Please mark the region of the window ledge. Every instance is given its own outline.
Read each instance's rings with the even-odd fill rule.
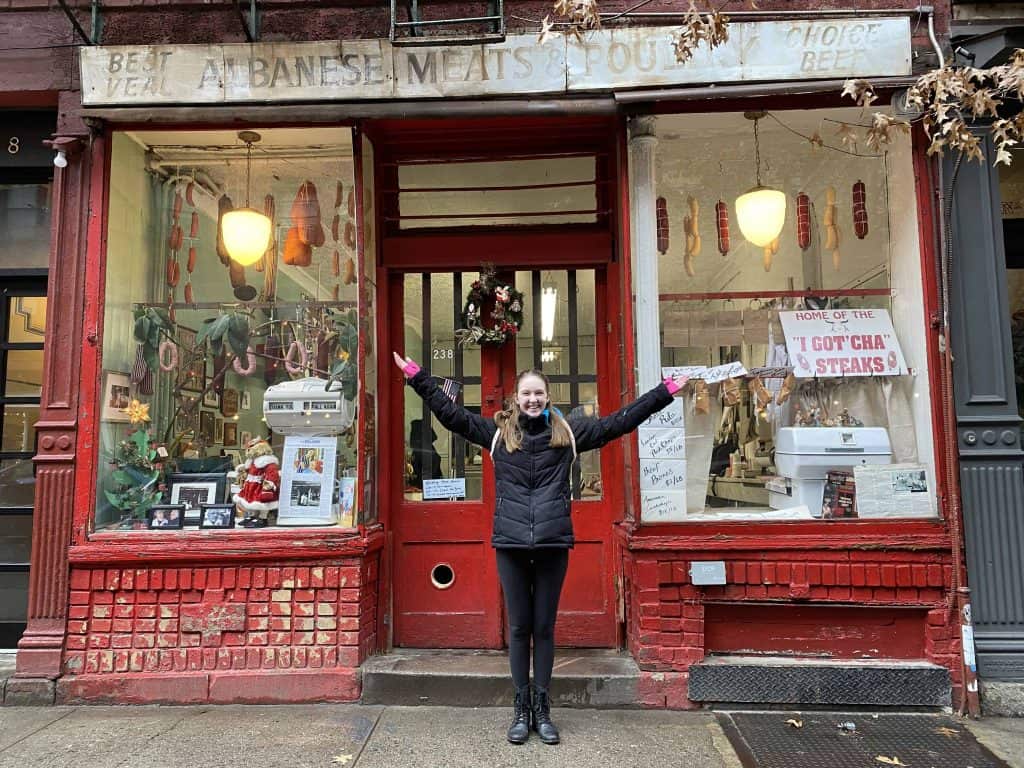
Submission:
[[[383,546],[384,537],[378,525],[366,530],[340,528],[334,526],[296,529],[271,528],[214,530],[200,529],[165,531],[114,531],[93,533],[86,543],[69,547],[69,562],[73,565],[99,565],[145,563],[229,563],[291,559],[318,559],[362,556]]]
[[[712,521],[690,522],[637,526],[627,523],[618,525],[617,532],[630,551],[672,551],[681,549],[706,551],[783,550],[950,550],[951,540],[945,522],[939,519],[874,519],[870,520],[796,520],[787,522],[771,521],[716,522]]]

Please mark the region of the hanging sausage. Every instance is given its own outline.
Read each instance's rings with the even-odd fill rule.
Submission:
[[[664,197],[658,197],[656,201],[657,250],[662,255],[666,254],[669,248],[669,219],[667,209],[667,203]]]
[[[836,220],[837,215],[836,210],[836,193],[834,188],[830,186],[826,188],[826,204],[824,218],[824,224],[826,232],[825,250],[832,250],[832,260],[834,268],[837,272],[840,268],[839,233]]]
[[[797,225],[798,245],[803,250],[807,250],[811,242],[810,217],[810,202],[809,197],[806,193],[800,192],[797,197]]]
[[[223,239],[223,216],[234,209],[231,199],[226,195],[222,195],[218,201],[218,214],[217,227],[216,252],[220,261],[223,266],[228,266],[231,260]]]
[[[730,249],[730,241],[729,224],[728,205],[723,201],[719,200],[716,204],[715,208],[716,212],[716,222],[718,241],[718,248],[722,256],[726,256]]]
[[[686,246],[684,258],[684,267],[687,274],[691,277],[695,276],[694,259],[701,253],[701,240],[699,232],[699,202],[691,196],[687,198],[690,214],[684,217],[684,230],[686,237]]]
[[[314,247],[321,247],[325,241],[325,235],[321,221],[321,213],[315,185],[312,181],[307,180],[301,185],[291,208],[290,216],[292,227],[296,229],[301,243]]]
[[[852,193],[852,207],[854,231],[858,239],[864,239],[868,233],[868,217],[866,207],[866,192],[864,183],[860,180],[853,184]]]

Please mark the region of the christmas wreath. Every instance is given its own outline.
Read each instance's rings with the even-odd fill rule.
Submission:
[[[462,328],[456,331],[456,336],[461,344],[476,343],[482,346],[500,346],[518,333],[522,325],[524,300],[523,294],[512,286],[499,282],[493,272],[485,271],[478,280],[473,282],[467,295],[462,314]],[[490,327],[485,327],[482,323],[484,308],[489,302],[493,302],[493,310],[489,313],[494,324]]]

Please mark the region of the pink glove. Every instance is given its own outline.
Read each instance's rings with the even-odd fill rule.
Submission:
[[[417,374],[421,369],[419,365],[412,361],[407,361],[405,365],[402,369],[404,373],[407,378],[411,378]]]
[[[665,377],[663,381],[670,395],[674,395],[683,388],[681,384],[677,384],[676,380],[672,377]]]

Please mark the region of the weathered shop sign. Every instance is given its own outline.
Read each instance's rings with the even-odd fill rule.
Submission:
[[[556,36],[540,45],[535,35],[510,36],[504,43],[477,46],[395,47],[385,40],[207,45],[83,47],[80,53],[84,105],[194,104],[425,98],[608,91],[628,88],[682,84],[908,75],[911,71],[908,17],[733,23],[728,43],[711,52],[701,49],[690,62],[679,64],[673,54],[671,27],[617,29],[591,33],[581,42]]]
[[[779,312],[779,316],[794,374],[798,378],[864,376],[892,376],[908,374],[908,369],[888,311],[883,309],[836,310]]]

